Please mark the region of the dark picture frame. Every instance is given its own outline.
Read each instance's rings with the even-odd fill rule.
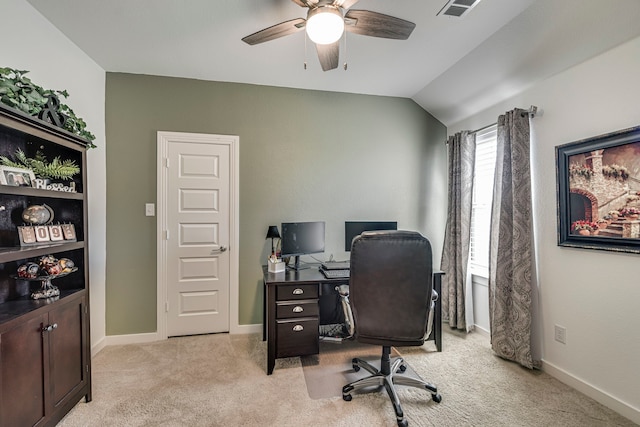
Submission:
[[[561,145],[556,147],[558,245],[570,247],[634,253],[640,253],[640,126],[638,126]]]

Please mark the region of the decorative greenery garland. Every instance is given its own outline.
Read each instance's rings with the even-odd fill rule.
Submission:
[[[22,168],[26,168],[32,170],[37,177],[45,179],[48,178],[66,180],[71,180],[73,176],[80,172],[79,166],[72,160],[62,160],[58,157],[54,158],[52,162],[48,163],[43,153],[39,151],[36,154],[35,158],[28,158],[22,150],[18,149],[15,154],[17,161],[14,161],[5,156],[0,156],[0,164],[11,167]]]
[[[29,71],[19,70],[6,67],[0,67],[0,102],[14,108],[33,116],[38,116],[47,109],[47,104],[51,102],[50,97],[56,100],[59,95],[66,99],[69,95],[67,91],[47,90],[33,83],[29,78],[25,76]],[[89,148],[96,147],[91,141],[95,140],[95,136],[87,130],[85,121],[81,118],[76,116],[73,110],[64,103],[56,104],[57,114],[62,114],[65,119],[61,126],[68,131],[84,138],[90,141]]]

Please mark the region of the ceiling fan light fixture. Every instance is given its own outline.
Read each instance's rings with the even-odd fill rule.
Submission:
[[[309,10],[306,23],[306,31],[310,39],[317,44],[330,44],[334,43],[340,39],[344,31],[344,21],[342,13],[338,8],[331,6],[323,6]]]

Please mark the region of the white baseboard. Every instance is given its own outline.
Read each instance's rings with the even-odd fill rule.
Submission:
[[[96,354],[106,346],[115,345],[137,344],[157,341],[161,340],[157,332],[152,333],[131,334],[123,335],[115,335],[107,336],[92,346],[92,355]],[[252,325],[234,325],[229,333],[232,334],[243,334],[262,333],[262,324],[254,324]]]
[[[157,332],[151,333],[132,334],[122,335],[114,335],[105,337],[106,345],[116,345],[133,344],[137,344],[158,341],[160,340],[159,336]]]
[[[490,338],[491,336],[490,331],[476,324],[474,326],[474,332],[478,333],[483,336]]]
[[[640,410],[614,397],[607,393],[600,390],[592,385],[581,380],[552,364],[543,360],[542,363],[542,370],[551,376],[593,399],[623,416],[629,419],[635,423],[640,424]],[[484,329],[475,324],[475,332],[485,336],[490,337],[490,331]]]
[[[632,421],[640,425],[640,410],[618,399],[586,382],[579,379],[565,371],[543,360],[542,363],[542,370],[562,382],[577,390]]]
[[[230,334],[243,334],[262,333],[263,329],[263,325],[261,324],[254,324],[250,325],[233,325],[230,331]]]
[[[93,357],[106,347],[106,337],[103,336],[102,338],[92,345],[91,350],[91,356]]]

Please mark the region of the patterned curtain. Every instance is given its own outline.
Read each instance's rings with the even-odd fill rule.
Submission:
[[[451,136],[448,140],[448,212],[441,266],[441,270],[445,273],[442,279],[442,302],[443,320],[449,322],[450,327],[460,329],[469,332],[474,328],[471,275],[468,269],[469,256],[472,197],[475,156],[475,134],[464,131]]]
[[[514,361],[530,369],[539,366],[539,361],[533,361],[531,332],[533,316],[533,254],[532,207],[530,163],[530,132],[528,112],[519,108],[498,117],[497,132],[497,150],[490,237],[489,286],[489,299],[491,342],[492,347],[498,356]]]

